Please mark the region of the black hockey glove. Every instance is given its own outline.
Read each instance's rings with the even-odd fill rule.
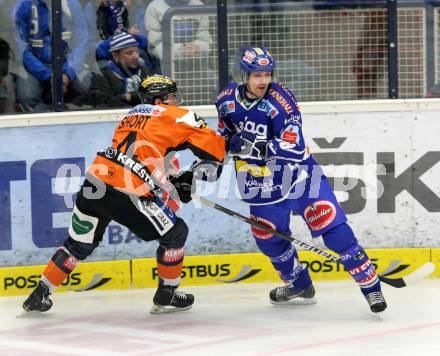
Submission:
[[[173,178],[170,179],[170,181],[175,187],[181,201],[181,202],[186,203],[190,202],[192,199],[191,195],[192,193],[193,171],[185,171],[185,172],[180,175],[180,176]]]
[[[194,174],[194,179],[199,180],[210,182],[215,182],[220,176],[222,172],[224,162],[218,162],[206,160],[197,160],[191,165],[190,169]]]
[[[266,158],[267,144],[266,140],[259,139],[254,135],[250,133],[246,132],[241,132],[234,134],[230,140],[229,147],[229,152],[231,156],[238,156],[242,158],[264,159]]]

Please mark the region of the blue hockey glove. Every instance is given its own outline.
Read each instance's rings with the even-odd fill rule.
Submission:
[[[262,159],[266,158],[266,154],[267,140],[258,139],[255,135],[247,132],[242,132],[234,134],[230,141],[229,148],[229,152],[231,156],[238,156],[244,158]]]

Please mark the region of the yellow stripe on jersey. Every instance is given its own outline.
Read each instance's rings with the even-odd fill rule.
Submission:
[[[241,160],[237,160],[235,163],[237,172],[247,172],[251,175],[255,177],[264,177],[271,176],[272,174],[271,170],[266,166],[260,166],[252,165],[246,162]]]

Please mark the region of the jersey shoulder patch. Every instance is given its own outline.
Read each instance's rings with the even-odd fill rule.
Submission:
[[[288,88],[281,84],[277,83],[273,83],[269,89],[268,94],[269,98],[281,108],[286,114],[292,114],[295,110],[300,111],[295,98]]]
[[[299,126],[294,125],[290,124],[282,131],[281,135],[281,139],[284,141],[294,144],[298,144],[300,139]]]
[[[184,115],[177,118],[176,119],[176,123],[185,123],[191,126],[198,128],[203,128],[207,127],[207,125],[205,121],[194,112],[190,110],[189,111],[184,114]]]
[[[128,115],[139,114],[144,114],[150,116],[156,116],[154,117],[160,116],[161,113],[167,109],[165,108],[160,106],[147,104],[140,104],[131,109],[128,113]]]
[[[228,114],[233,113],[235,112],[235,108],[236,106],[235,101],[231,100],[226,100],[219,104],[217,109],[220,116],[221,117],[226,117]]]
[[[234,100],[229,98],[232,97],[233,99],[235,95],[235,91],[238,85],[238,84],[234,82],[229,85],[217,96],[215,101],[215,105],[218,105],[222,99],[229,100]]]

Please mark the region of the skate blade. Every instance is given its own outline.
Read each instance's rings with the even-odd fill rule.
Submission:
[[[16,315],[16,318],[39,318],[41,317],[43,313],[41,311],[35,310],[31,311],[27,311],[23,309],[20,313]]]
[[[270,300],[271,304],[276,305],[312,305],[317,303],[317,299],[313,297],[314,298],[303,298],[297,297],[299,298],[294,298],[286,301],[278,302]]]
[[[165,306],[153,305],[153,306],[150,311],[151,314],[164,314],[178,312],[184,311],[188,310],[192,308],[192,305],[183,308],[179,308],[171,306]]]
[[[379,312],[377,313],[372,313],[374,318],[379,321],[383,321],[384,319],[384,312]]]

